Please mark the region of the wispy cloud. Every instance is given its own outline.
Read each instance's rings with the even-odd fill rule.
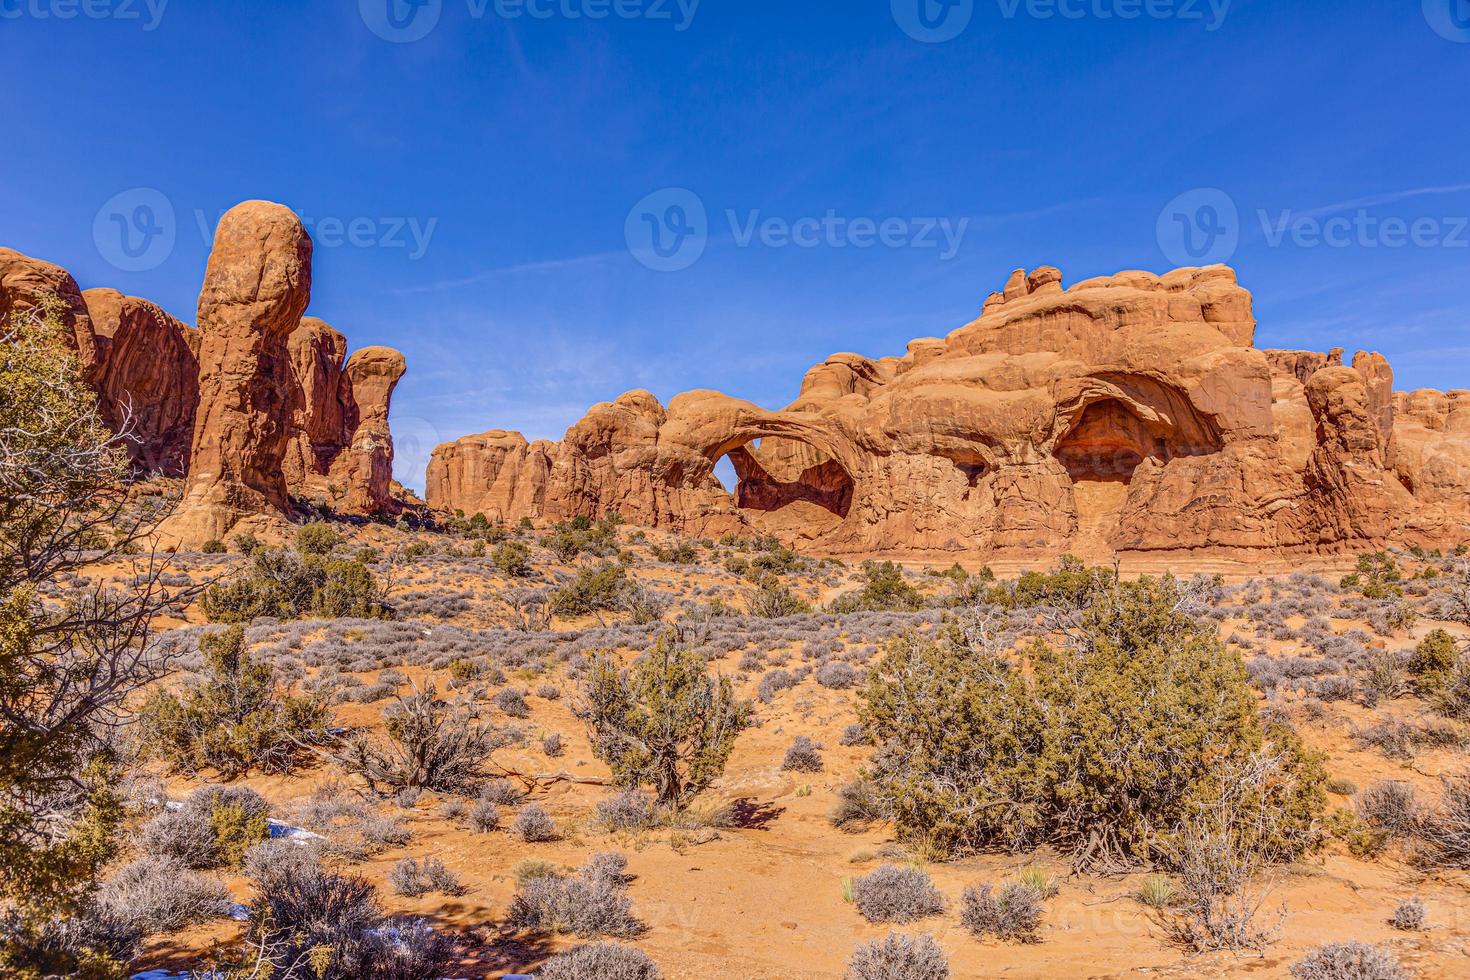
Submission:
[[[1320,217],[1348,210],[1377,207],[1382,205],[1420,197],[1470,192],[1470,183],[1448,185],[1428,186],[1396,191],[1343,201],[1319,207],[1308,211],[1295,213],[1297,217]]]
[[[627,256],[626,251],[614,250],[573,257],[515,264],[484,270],[465,277],[443,280],[395,289],[394,293],[401,295],[434,292],[451,289],[459,289],[508,276],[556,272],[568,269],[598,264]]]

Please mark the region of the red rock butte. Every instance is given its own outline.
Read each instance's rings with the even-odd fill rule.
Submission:
[[[1063,286],[1059,269],[1014,272],[1003,290],[988,297],[979,318],[940,338],[915,339],[901,358],[836,354],[807,372],[796,401],[777,412],[711,390],[678,394],[666,407],[642,390],[596,405],[557,442],[529,442],[518,433],[495,430],[438,446],[425,485],[430,506],[509,522],[618,514],[632,524],[693,534],[772,533],[813,553],[946,560],[959,557],[1206,553],[1225,556],[1328,554],[1393,544],[1441,548],[1470,540],[1470,391],[1395,393],[1389,363],[1377,353],[1359,353],[1346,367],[1338,350],[1327,353],[1255,349],[1252,298],[1229,267],[1181,268],[1161,276],[1137,270]],[[740,481],[733,495],[714,476],[715,464],[728,455]]]

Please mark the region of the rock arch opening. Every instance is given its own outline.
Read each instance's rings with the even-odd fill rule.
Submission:
[[[852,505],[854,486],[853,478],[839,462],[806,442],[788,437],[767,437],[730,448],[716,464],[717,475],[740,509],[754,515],[782,513],[783,519],[810,522],[824,527],[833,526],[846,517]],[[733,473],[734,487],[727,482]]]

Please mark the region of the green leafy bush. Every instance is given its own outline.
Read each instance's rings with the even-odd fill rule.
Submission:
[[[313,522],[304,525],[297,530],[293,539],[294,548],[303,555],[328,555],[343,543],[345,539],[331,525],[324,522]]]
[[[860,720],[880,745],[867,775],[904,838],[944,854],[983,848],[1025,849],[1047,841],[1071,852],[1081,866],[1169,858],[1172,832],[1197,810],[1225,810],[1237,816],[1238,843],[1278,858],[1295,857],[1316,843],[1312,823],[1323,807],[1325,773],[1289,730],[1263,721],[1240,658],[1220,641],[1213,627],[1179,611],[1182,596],[1176,582],[1167,579],[1106,584],[1082,611],[1079,627],[1060,646],[1038,641],[1016,656],[968,643],[956,627],[933,639],[910,633],[891,642],[863,692]]]
[[[865,561],[861,567],[866,579],[865,585],[861,590],[838,597],[830,605],[830,611],[839,614],[868,611],[914,611],[923,607],[923,598],[917,590],[904,579],[902,569],[891,561],[879,562]]]
[[[494,565],[508,576],[515,577],[524,577],[531,572],[529,547],[520,541],[507,541],[498,545],[492,554],[491,559]]]
[[[314,553],[262,547],[255,549],[249,570],[240,577],[211,586],[202,596],[201,607],[210,621],[229,624],[248,623],[257,617],[268,616],[286,620],[312,616],[327,618],[387,618],[389,614],[376,578],[361,558],[341,559]]]
[[[665,633],[625,671],[606,654],[591,660],[584,679],[582,709],[595,755],[611,767],[614,776],[625,786],[651,785],[662,804],[681,807],[722,773],[738,734],[747,725],[750,705],[735,698],[729,679],[711,677],[704,656],[681,645],[673,631]]]
[[[173,768],[190,773],[211,767],[228,779],[254,768],[267,772],[288,772],[302,753],[302,745],[328,741],[328,706],[318,698],[291,694],[276,685],[271,665],[253,660],[245,646],[243,627],[237,626],[200,637],[200,650],[204,660],[203,675],[180,694],[160,687],[152,693],[142,708],[141,720],[144,742],[159,753]]]
[[[581,569],[573,579],[553,594],[551,601],[552,613],[568,617],[582,616],[619,608],[630,585],[626,569],[621,565],[611,562],[603,562],[593,567]]]

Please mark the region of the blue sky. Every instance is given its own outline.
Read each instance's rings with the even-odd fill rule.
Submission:
[[[0,0],[0,80],[8,147],[0,162],[0,243],[66,266],[85,287],[109,285],[151,299],[191,322],[214,220],[244,198],[278,199],[308,217],[317,245],[312,313],[343,329],[354,347],[385,343],[405,351],[410,367],[393,406],[402,481],[418,487],[431,443],[498,426],[555,439],[593,403],[641,386],[660,396],[710,386],[774,408],[792,400],[805,370],[832,352],[901,353],[910,338],[943,334],[970,319],[1015,266],[1060,265],[1068,282],[1127,269],[1193,264],[1180,250],[1229,259],[1256,298],[1260,346],[1376,348],[1391,358],[1401,387],[1470,387],[1470,0],[1312,0],[884,0],[800,4],[754,0],[422,0],[252,0]],[[650,250],[652,230],[683,249],[666,258]]]

